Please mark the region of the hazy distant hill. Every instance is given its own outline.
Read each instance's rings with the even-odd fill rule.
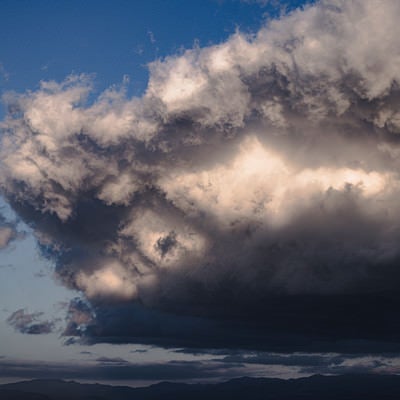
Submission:
[[[21,382],[12,384],[0,385],[0,400],[153,400],[157,399],[168,400],[223,400],[227,399],[232,400],[268,400],[273,399],[294,400],[307,399],[318,400],[387,399],[400,399],[400,376],[388,375],[358,375],[324,376],[316,375],[308,378],[287,380],[260,378],[241,378],[218,384],[194,384],[162,383],[143,388],[134,388],[119,386],[111,386],[96,384],[83,384],[58,380],[37,380]]]

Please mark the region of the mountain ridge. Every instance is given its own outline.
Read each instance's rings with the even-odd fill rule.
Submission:
[[[255,400],[279,399],[288,400],[344,399],[348,400],[357,399],[400,399],[400,376],[396,375],[361,374],[349,374],[347,375],[314,375],[309,377],[285,380],[277,378],[258,378],[242,377],[219,383],[184,383],[162,382],[145,387],[113,386],[96,383],[90,384],[67,380],[53,379],[40,379],[0,385],[0,399],[5,400],[153,400],[159,399],[168,400],[238,399]]]

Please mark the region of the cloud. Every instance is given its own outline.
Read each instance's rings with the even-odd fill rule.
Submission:
[[[10,75],[5,68],[3,64],[3,63],[0,62],[0,77],[1,81],[6,82],[9,80],[10,76]]]
[[[281,354],[274,354],[267,360],[265,354],[263,362],[248,363],[245,356],[236,359],[189,361],[172,361],[160,363],[148,363],[112,362],[78,363],[49,363],[4,359],[0,359],[0,376],[4,378],[13,377],[35,379],[68,379],[106,381],[150,381],[154,382],[166,380],[171,381],[207,382],[222,381],[243,376],[250,376],[257,377],[268,374],[272,376],[283,378],[290,378],[311,375],[315,373],[338,374],[352,373],[395,374],[399,372],[400,362],[398,356],[378,357],[331,354],[327,355],[317,354],[310,355],[302,354],[287,355]]]
[[[40,317],[44,314],[40,312],[32,313],[26,313],[23,309],[19,309],[13,313],[7,318],[7,322],[16,330],[24,334],[48,334],[53,332],[55,325],[53,321],[47,321],[49,320],[42,321]]]
[[[219,376],[219,380],[222,380],[240,376],[244,371],[240,367],[233,365],[224,365],[217,363],[178,361],[174,361],[162,363],[135,364],[131,363],[118,365],[114,363],[100,363],[96,365],[69,363],[47,363],[11,360],[0,360],[0,374],[3,378],[10,377],[28,378],[32,379],[69,379],[107,381],[125,380],[134,381],[145,381],[178,380],[183,381],[188,380],[192,381],[199,380],[215,380],[215,376]]]
[[[290,353],[286,354],[272,353],[263,353],[257,352],[249,353],[237,351],[218,359],[218,361],[246,364],[272,365],[287,366],[295,366],[302,367],[301,371],[307,371],[313,373],[334,373],[334,374],[371,372],[376,368],[398,365],[399,360],[396,354],[375,355],[365,354],[361,355],[357,354],[321,353]]]
[[[135,350],[131,350],[130,353],[145,353],[149,351],[146,349],[133,349]]]
[[[79,336],[70,343],[94,344],[103,342],[116,344],[135,343],[160,346],[173,349],[186,347],[195,353],[212,349],[236,349],[261,350],[271,352],[300,352],[306,349],[310,352],[342,352],[346,353],[371,354],[394,352],[400,351],[399,341],[397,339],[395,315],[399,302],[390,295],[383,299],[378,296],[354,296],[350,298],[346,296],[266,296],[264,300],[269,302],[268,306],[262,304],[257,308],[251,303],[242,304],[238,299],[224,315],[218,310],[210,310],[206,316],[187,316],[188,308],[175,313],[159,311],[135,304],[111,305],[101,304],[94,308],[95,318],[84,330],[74,332]],[[213,305],[220,304],[215,298]],[[225,299],[218,299],[223,305]]]
[[[337,375],[344,374],[364,374],[379,373],[388,374],[395,373],[400,366],[398,357],[396,353],[391,354],[387,353],[383,355],[359,354],[319,353],[291,353],[287,354],[273,353],[264,353],[258,352],[248,353],[239,351],[235,351],[217,360],[220,362],[249,365],[255,365],[276,366],[278,370],[287,367],[299,367],[294,369],[299,373],[314,374],[333,374]]]
[[[11,222],[7,222],[7,221],[0,213],[0,250],[4,249],[14,240],[22,235],[21,233],[17,232],[17,230],[15,224]]]
[[[152,44],[156,43],[156,40],[153,32],[149,30],[147,33],[147,34],[149,38],[150,43]]]
[[[83,300],[79,298],[75,298],[70,301],[67,307],[68,307],[66,319],[66,326],[63,332],[63,336],[80,336],[86,330],[88,325],[92,324],[94,316],[89,304]]]
[[[400,53],[398,47],[400,3],[396,2],[326,0],[271,21],[253,36],[237,33],[220,45],[195,49],[151,63],[149,84],[142,98],[127,98],[124,86],[110,88],[92,102],[87,101],[93,84],[88,76],[70,76],[63,82],[42,82],[38,91],[4,96],[10,111],[2,123],[0,191],[23,220],[32,226],[42,251],[55,262],[57,279],[71,289],[79,290],[86,300],[72,304],[65,335],[76,335],[90,341],[128,342],[197,347],[233,347],[335,349],[354,345],[358,349],[396,348],[400,334],[397,324],[399,272],[399,143],[400,119],[398,114]]]
[[[129,362],[119,357],[114,358],[104,357],[100,357],[95,360],[98,362],[104,364],[125,364]]]

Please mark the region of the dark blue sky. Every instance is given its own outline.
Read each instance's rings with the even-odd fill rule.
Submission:
[[[131,78],[130,93],[137,96],[145,89],[147,81],[147,63],[193,46],[195,42],[202,46],[221,42],[238,29],[245,32],[256,32],[268,15],[275,16],[280,13],[284,3],[289,10],[306,2],[304,0],[287,2],[268,2],[221,0],[210,0],[130,1],[126,0],[114,1],[101,0],[75,1],[14,1],[2,0],[0,6],[0,62],[2,67],[1,92],[9,90],[23,91],[36,88],[40,80],[62,80],[71,73],[87,73],[96,75],[97,88],[101,90],[113,84],[121,82],[125,74]]]

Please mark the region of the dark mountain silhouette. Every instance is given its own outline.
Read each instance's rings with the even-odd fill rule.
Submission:
[[[135,388],[120,386],[112,386],[97,384],[81,384],[76,382],[57,380],[35,380],[10,384],[0,385],[0,399],[5,400],[154,400],[158,399],[167,400],[223,400],[227,399],[266,400],[278,399],[289,400],[319,400],[323,399],[334,400],[372,399],[376,400],[387,399],[400,399],[400,376],[390,375],[352,375],[330,376],[315,375],[311,377],[287,380],[263,378],[242,378],[234,379],[224,383],[208,384],[161,383],[143,388]]]

